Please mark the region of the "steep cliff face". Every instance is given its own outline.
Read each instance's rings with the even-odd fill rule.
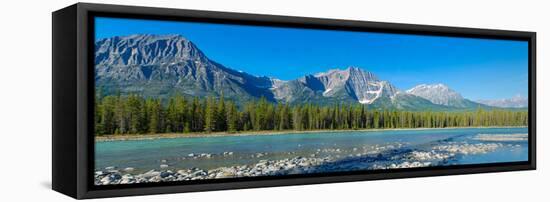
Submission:
[[[135,93],[153,97],[160,96],[165,96],[178,93],[193,96],[219,95],[224,94],[224,96],[242,99],[252,99],[263,96],[273,101],[273,95],[269,89],[272,81],[266,77],[258,77],[230,69],[211,60],[190,41],[179,35],[133,35],[125,37],[116,37],[104,39],[96,42],[96,55],[95,59],[96,69],[96,86],[110,94],[116,91],[123,93]]]
[[[376,108],[390,108],[411,110],[430,109],[473,108],[480,104],[465,99],[458,93],[442,84],[432,85],[420,85],[405,92],[398,89],[388,81],[381,80],[374,74],[357,67],[349,67],[345,69],[333,69],[326,72],[308,75],[293,80],[285,81],[274,78],[252,75],[226,67],[208,58],[194,43],[179,35],[131,35],[122,37],[115,37],[98,40],[95,44],[95,76],[96,88],[102,95],[115,94],[137,94],[148,97],[166,97],[176,94],[201,97],[208,96],[223,96],[238,101],[254,100],[263,97],[270,101],[294,104],[307,103],[325,104],[346,103],[357,103],[369,105]]]
[[[339,91],[345,91],[347,95],[352,97],[362,104],[370,104],[375,100],[382,96],[393,97],[397,91],[395,87],[386,81],[381,81],[373,74],[356,67],[350,67],[344,70],[330,70],[329,72],[317,74],[316,77],[325,87],[323,95],[328,97],[337,95]]]
[[[329,103],[339,102],[352,103],[359,103],[369,105],[375,108],[402,109],[412,110],[432,108],[435,109],[446,109],[449,107],[434,104],[427,100],[418,96],[399,91],[394,85],[387,81],[382,81],[372,73],[356,67],[349,67],[346,69],[335,69],[313,75],[308,75],[296,80],[282,82],[278,82],[273,89],[276,99],[286,102],[295,103],[306,102]]]

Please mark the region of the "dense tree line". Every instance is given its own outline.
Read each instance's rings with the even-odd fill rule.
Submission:
[[[204,99],[194,98],[190,99],[179,96],[174,96],[166,100],[146,98],[135,95],[127,96],[106,96],[95,101],[95,129],[97,135],[110,134],[131,134],[209,132],[225,131],[229,132],[246,131],[277,130],[307,130],[330,129],[413,128],[475,127],[486,126],[525,126],[529,123],[527,111],[491,110],[479,109],[475,111],[457,112],[432,112],[428,111],[420,112],[389,110],[380,110],[368,109],[367,105],[355,104],[337,104],[330,106],[320,106],[312,104],[292,105],[280,103],[276,104],[269,102],[265,99],[249,102],[239,106],[232,101],[211,97]]]

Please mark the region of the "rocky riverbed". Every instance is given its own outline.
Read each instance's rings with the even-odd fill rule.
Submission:
[[[255,163],[247,165],[239,165],[207,169],[196,168],[180,169],[171,166],[164,160],[160,160],[159,169],[154,169],[141,173],[135,173],[133,168],[119,168],[112,166],[101,169],[95,170],[95,185],[146,183],[198,180],[229,178],[265,176],[272,176],[347,171],[407,168],[448,165],[452,165],[454,159],[461,155],[471,155],[487,153],[502,147],[518,147],[516,145],[497,143],[481,143],[471,144],[464,142],[449,142],[443,145],[429,145],[422,148],[410,148],[405,144],[400,143],[348,148],[331,148],[317,149],[308,155],[272,160],[268,158],[271,154],[263,152],[249,155],[259,160]],[[231,157],[235,154],[229,151],[218,154],[203,153],[199,154],[188,154],[183,158],[194,159],[208,159],[216,157]],[[288,151],[288,156],[296,153],[289,152]]]
[[[472,139],[483,141],[527,141],[528,139],[528,134],[526,133],[522,133],[520,134],[479,134],[475,137]]]

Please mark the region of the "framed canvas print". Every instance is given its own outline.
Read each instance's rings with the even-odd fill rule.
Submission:
[[[78,3],[53,13],[53,189],[76,198],[87,198],[321,183],[535,169],[535,32],[525,32],[295,17]]]

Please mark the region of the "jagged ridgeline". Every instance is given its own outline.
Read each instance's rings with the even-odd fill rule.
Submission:
[[[101,92],[100,96],[111,95],[119,93],[123,95],[136,94],[146,97],[161,98],[166,98],[177,94],[186,96],[199,97],[204,97],[208,95],[220,96],[222,94],[228,98],[242,101],[251,100],[263,97],[273,101],[273,95],[267,86],[271,86],[271,80],[266,77],[257,77],[230,69],[207,58],[193,43],[179,35],[133,35],[124,37],[113,37],[100,40],[95,43],[96,49],[95,57],[96,73],[95,79],[97,92]]]
[[[353,103],[365,105],[372,109],[393,109],[415,111],[446,111],[488,109],[492,107],[465,99],[456,92],[441,84],[435,86],[421,85],[407,91],[403,91],[398,89],[388,81],[381,80],[372,73],[357,67],[348,67],[344,69],[334,69],[326,72],[303,76],[294,80],[285,81],[264,76],[257,76],[231,69],[210,59],[192,42],[180,35],[144,35],[120,36],[102,39],[95,42],[95,72],[96,92],[100,98],[110,95],[137,95],[147,98],[161,98],[165,100],[176,95],[190,98],[197,97],[204,100],[207,96],[221,97],[233,101],[240,107],[245,103],[263,98],[272,103],[297,104],[314,104],[323,106],[341,103]]]

